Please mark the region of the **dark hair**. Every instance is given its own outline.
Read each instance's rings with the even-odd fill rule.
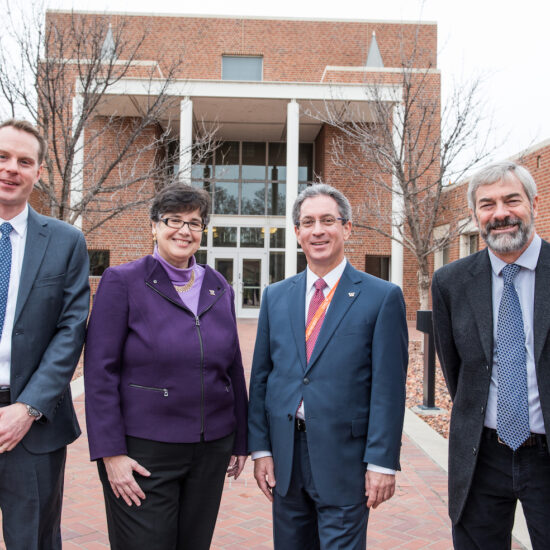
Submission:
[[[177,183],[179,184],[171,184],[161,189],[154,197],[151,203],[150,212],[150,219],[156,222],[160,220],[161,216],[167,213],[190,212],[198,209],[202,220],[205,225],[209,223],[210,203],[211,205],[210,196],[205,190],[186,185]]]
[[[306,199],[322,195],[330,196],[337,204],[340,216],[346,220],[351,220],[352,214],[351,207],[349,202],[342,192],[327,184],[322,183],[318,183],[307,187],[299,194],[294,203],[292,213],[294,226],[297,226],[299,222],[301,206]]]
[[[39,145],[38,158],[38,162],[40,166],[43,162],[46,154],[47,148],[47,143],[45,139],[41,134],[38,129],[29,122],[25,120],[19,119],[9,119],[0,123],[0,129],[7,127],[11,127],[18,130],[28,133],[32,135],[37,139]]]

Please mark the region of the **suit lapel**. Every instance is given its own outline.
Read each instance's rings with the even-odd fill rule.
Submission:
[[[348,262],[340,280],[322,325],[321,329],[306,370],[311,369],[332,337],[336,329],[349,308],[359,295],[361,291],[359,284],[361,280],[356,271]]]
[[[146,285],[152,289],[164,298],[182,307],[184,307],[174,287],[170,281],[166,272],[160,263],[155,260],[152,268],[149,274],[145,279]]]
[[[484,250],[473,258],[473,263],[470,269],[471,280],[464,285],[466,296],[470,305],[472,313],[471,317],[472,323],[476,323],[483,349],[488,365],[492,365],[493,353],[493,320],[492,297],[492,270],[487,250]]]
[[[543,241],[535,273],[535,287],[534,310],[534,357],[538,375],[541,354],[544,346],[550,331],[550,309],[547,307],[550,302],[550,246],[547,242]]]
[[[288,301],[288,308],[290,319],[290,323],[301,365],[305,372],[306,366],[305,330],[305,305],[306,283],[306,271],[303,271],[294,278],[291,282],[291,287],[287,295]]]
[[[215,302],[216,302],[225,291],[222,286],[220,281],[213,270],[206,266],[199,299],[198,308],[199,314],[210,307]]]
[[[46,251],[50,237],[50,232],[48,225],[47,218],[39,216],[29,205],[26,240],[17,301],[14,322],[17,322],[19,316],[25,304],[39,269],[41,265]]]

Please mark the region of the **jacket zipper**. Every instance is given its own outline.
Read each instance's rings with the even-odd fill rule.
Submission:
[[[169,393],[168,394],[168,389],[164,388],[161,388],[146,386],[130,383],[129,386],[135,388],[148,390],[153,391],[162,392],[164,397],[168,397]]]
[[[200,326],[200,317],[210,310],[225,293],[225,290],[218,295],[217,299],[213,302],[205,309],[197,315],[192,312],[180,302],[178,303],[161,293],[148,282],[146,282],[146,285],[158,294],[172,303],[194,316],[195,320],[195,324],[199,340],[200,348],[200,368],[201,390],[201,439],[204,434],[205,417],[204,394],[204,352],[203,341]]]

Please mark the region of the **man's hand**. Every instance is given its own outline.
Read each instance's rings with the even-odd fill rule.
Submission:
[[[376,508],[383,502],[390,499],[394,495],[395,489],[395,475],[391,474],[385,474],[369,470],[367,470],[365,474],[365,493],[368,499],[367,504],[368,508]]]
[[[254,461],[254,476],[259,487],[271,503],[273,501],[272,489],[275,487],[276,483],[274,472],[274,464],[272,456],[266,456],[268,457],[259,458]]]
[[[247,455],[232,455],[229,464],[227,471],[227,477],[233,477],[236,481],[243,469],[247,459]]]
[[[132,502],[137,506],[141,506],[141,500],[146,498],[144,493],[136,481],[133,475],[134,471],[139,474],[146,477],[151,476],[150,472],[133,459],[125,455],[116,455],[118,456],[104,457],[103,460],[111,487],[116,497],[118,498],[122,497],[128,506],[132,506]]]
[[[0,454],[12,450],[26,434],[34,422],[34,418],[29,415],[25,404],[18,402],[8,406],[0,408]]]

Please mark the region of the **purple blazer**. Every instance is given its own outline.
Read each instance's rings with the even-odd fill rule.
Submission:
[[[163,442],[199,442],[203,434],[205,442],[221,438],[235,431],[234,454],[247,455],[247,394],[236,326],[233,289],[220,274],[206,265],[196,316],[183,305],[161,264],[150,255],[136,261],[107,269],[100,282],[94,301],[87,332],[84,367],[86,418],[91,460],[127,453],[125,435]]]

